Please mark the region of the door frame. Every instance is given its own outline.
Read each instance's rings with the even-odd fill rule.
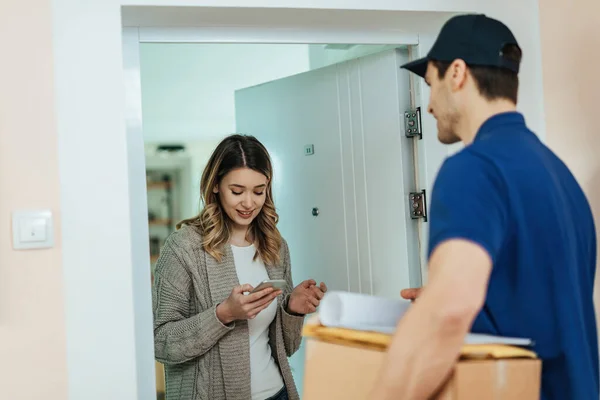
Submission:
[[[94,400],[108,398],[152,398],[155,390],[151,295],[144,152],[141,121],[139,66],[135,67],[143,24],[123,29],[122,16],[125,0],[53,0],[53,58],[61,198],[60,223],[66,324],[68,389],[70,397]],[[264,11],[273,10],[257,26],[240,29],[229,16],[250,10],[248,3],[218,9],[220,21],[211,20],[212,42],[226,42],[225,36],[218,37],[215,32],[243,32],[254,37],[245,41],[255,43],[260,38],[269,43],[285,41],[311,43],[361,42],[359,36],[365,37],[361,44],[379,44],[389,42],[378,35],[398,35],[392,43],[401,44],[406,32],[418,32],[418,53],[424,53],[430,48],[443,21],[453,14],[443,11],[403,11],[397,2],[381,9],[374,18],[372,11],[352,11],[338,4],[326,11],[300,4],[305,19],[298,18],[298,10],[265,6]],[[424,135],[418,146],[426,165],[424,187],[429,187],[446,151],[434,135]],[[336,26],[323,24],[319,26],[312,22],[312,16],[323,12],[341,15]],[[203,12],[211,9],[210,1],[192,1],[185,3]],[[435,120],[425,115],[423,126],[426,132],[435,132]],[[425,85],[420,85],[421,104],[426,104],[429,93]],[[177,8],[168,3],[156,7],[162,13]],[[139,0],[134,4],[145,11],[148,0]],[[295,23],[282,23],[278,17],[284,14]],[[389,21],[386,30],[377,24],[379,18]],[[346,19],[349,12],[361,14],[357,17]],[[139,88],[124,94],[123,87]],[[214,7],[233,3],[220,0]],[[363,24],[363,14],[371,19]],[[138,48],[133,54],[127,48]]]
[[[293,29],[283,29],[263,27],[228,27],[224,26],[190,27],[127,27],[123,28],[123,59],[127,61],[123,68],[127,78],[125,97],[129,108],[127,115],[127,135],[130,139],[128,148],[130,167],[138,171],[145,170],[144,154],[138,153],[144,150],[142,135],[142,116],[140,66],[140,45],[144,43],[188,43],[220,44],[224,43],[247,44],[342,44],[350,43],[362,45],[405,45],[409,47],[409,55],[411,59],[417,58],[431,47],[420,43],[418,34],[383,30],[363,30],[351,31],[338,29],[312,30],[303,28]],[[432,142],[413,139],[415,170],[415,188],[425,188],[430,191],[427,179],[425,157],[429,156],[429,164],[441,164],[443,158],[432,159],[431,154],[446,155],[438,152],[430,153],[424,148]],[[145,206],[139,208],[136,226],[132,226],[132,234],[138,243],[142,243],[142,236],[148,236],[147,220],[143,226],[138,225],[143,211],[147,215],[147,192],[145,187],[130,181],[132,199],[137,199],[136,205],[143,201]],[[421,279],[424,285],[427,277],[426,246],[427,225],[421,220],[417,220],[417,226],[420,260]],[[423,85],[411,73],[411,102],[413,108],[428,101],[429,93],[427,87]],[[150,260],[142,260],[140,253],[136,259],[150,271]],[[424,126],[434,124],[432,117],[424,114]],[[136,315],[145,313],[141,308],[143,304],[137,304],[135,308]],[[147,346],[142,346],[136,342],[140,352]],[[131,179],[140,180],[139,173]],[[131,163],[138,159],[137,167]],[[141,326],[147,325],[140,321]],[[154,374],[152,380],[154,386]],[[149,250],[144,253],[149,254]]]
[[[139,43],[209,43],[220,44],[224,43],[235,44],[354,44],[376,45],[380,44],[419,45],[419,35],[415,33],[398,32],[387,30],[374,30],[316,29],[308,30],[304,28],[273,28],[254,26],[231,27],[223,26],[188,27],[137,27],[139,34]]]

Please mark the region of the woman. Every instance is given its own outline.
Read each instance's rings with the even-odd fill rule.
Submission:
[[[201,192],[204,208],[198,216],[184,221],[178,225],[178,230],[167,239],[156,266],[153,293],[155,352],[156,359],[165,365],[167,399],[227,399],[254,400],[299,398],[291,373],[287,358],[297,351],[300,343],[304,315],[315,311],[327,288],[322,282],[319,286],[311,279],[293,288],[289,249],[276,227],[278,218],[273,201],[271,187],[273,174],[269,153],[255,137],[234,135],[222,141],[211,156],[201,178]],[[264,279],[285,279],[287,285],[283,291],[268,288],[255,293],[248,293]]]

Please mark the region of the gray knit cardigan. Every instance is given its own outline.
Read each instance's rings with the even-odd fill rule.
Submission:
[[[226,245],[223,261],[219,263],[202,249],[202,237],[196,228],[185,226],[169,236],[162,250],[155,269],[153,298],[155,358],[165,365],[166,400],[246,400],[251,399],[249,340],[247,321],[238,321],[224,326],[216,316],[216,306],[229,296],[234,286],[239,285],[231,247]],[[269,335],[273,357],[278,365],[291,400],[299,399],[287,358],[297,351],[301,342],[301,334],[304,318],[286,313],[287,302],[293,286],[288,245],[284,240],[281,252],[282,265],[266,268],[270,279],[286,279],[288,284],[284,292],[277,300],[279,304],[276,317],[270,326]]]

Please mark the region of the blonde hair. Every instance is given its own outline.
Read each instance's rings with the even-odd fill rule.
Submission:
[[[282,237],[277,227],[278,217],[273,200],[271,183],[273,176],[271,159],[265,147],[254,136],[240,135],[231,135],[223,140],[217,147],[211,156],[203,172],[200,185],[201,199],[204,206],[199,215],[185,220],[176,225],[178,229],[183,225],[195,226],[201,231],[203,249],[221,263],[224,253],[224,246],[229,242],[231,234],[231,220],[224,211],[220,202],[218,193],[214,193],[213,189],[230,171],[240,168],[249,168],[261,173],[267,177],[268,181],[265,193],[265,202],[260,212],[252,223],[248,232],[256,246],[257,250],[254,259],[258,257],[267,265],[272,266],[280,264],[280,251],[282,244]]]

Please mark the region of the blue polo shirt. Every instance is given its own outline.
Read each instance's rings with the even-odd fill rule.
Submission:
[[[599,377],[597,331],[593,302],[593,292],[596,264],[596,240],[594,223],[589,204],[580,186],[564,163],[527,128],[523,116],[516,112],[494,115],[482,125],[473,143],[446,160],[438,173],[431,196],[429,253],[441,242],[453,238],[463,238],[479,244],[490,254],[493,264],[485,305],[473,324],[472,332],[530,338],[535,341],[534,350],[542,360],[542,400],[599,400]]]

